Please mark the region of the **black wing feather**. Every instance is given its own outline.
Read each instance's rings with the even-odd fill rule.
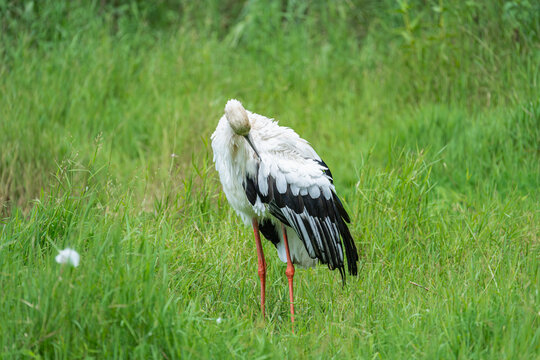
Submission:
[[[266,239],[270,241],[275,245],[277,246],[277,245],[280,241],[280,236],[274,224],[269,220],[263,220],[258,222],[260,232],[261,232]]]
[[[290,184],[287,184],[287,189],[285,193],[282,197],[284,198],[285,205],[289,208],[295,211],[296,214],[300,214],[303,212],[304,208],[304,203],[302,197],[293,195]]]
[[[344,208],[342,203],[338,196],[334,193],[333,192],[334,205],[336,206],[339,213],[344,220],[348,223],[350,223],[350,218],[348,214]]]
[[[331,172],[329,168],[325,162],[321,159],[322,160],[315,160],[318,164],[327,169],[323,170],[325,174],[329,179],[332,184],[333,184],[333,177]]]
[[[255,204],[257,197],[258,194],[256,188],[256,183],[255,185],[256,180],[249,177],[245,177],[243,184],[244,190],[248,199],[248,200],[253,206]]]

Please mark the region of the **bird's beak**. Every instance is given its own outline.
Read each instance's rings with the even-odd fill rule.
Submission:
[[[254,151],[259,159],[260,160],[261,158],[259,153],[255,147],[251,139],[250,134],[243,136]]]

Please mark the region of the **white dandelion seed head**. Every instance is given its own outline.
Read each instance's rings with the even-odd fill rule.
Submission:
[[[80,256],[75,250],[68,248],[65,249],[60,251],[59,254],[55,257],[55,261],[60,264],[65,264],[67,263],[72,265],[76,268],[78,266],[80,261]]]
[[[217,324],[219,324],[224,320],[220,317],[218,317],[216,320]]]

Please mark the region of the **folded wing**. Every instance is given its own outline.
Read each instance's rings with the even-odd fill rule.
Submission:
[[[259,162],[256,174],[245,176],[244,187],[249,202],[253,205],[259,200],[268,206],[269,212],[286,225],[294,229],[303,242],[308,253],[311,258],[316,258],[332,270],[338,269],[344,278],[344,256],[341,238],[343,241],[349,274],[357,275],[357,266],[358,256],[356,247],[347,225],[350,219],[335,191],[331,172],[322,160],[307,158],[294,154],[271,153],[266,153]]]

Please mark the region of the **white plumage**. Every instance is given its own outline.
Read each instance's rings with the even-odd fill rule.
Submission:
[[[343,238],[348,261],[349,273],[356,275],[356,265],[358,258],[355,245],[345,222],[350,221],[336,193],[331,173],[325,164],[308,142],[298,136],[292,129],[280,126],[272,119],[245,110],[238,100],[230,100],[225,107],[225,115],[221,117],[217,127],[211,138],[215,164],[226,196],[231,205],[246,224],[253,224],[257,239],[259,228],[267,239],[273,242],[282,261],[287,263],[286,244],[284,240],[283,228],[288,236],[288,245],[292,263],[306,267],[314,266],[318,262],[325,264],[332,270],[337,268],[344,278],[344,254],[340,238]],[[259,257],[261,270],[261,253]]]

